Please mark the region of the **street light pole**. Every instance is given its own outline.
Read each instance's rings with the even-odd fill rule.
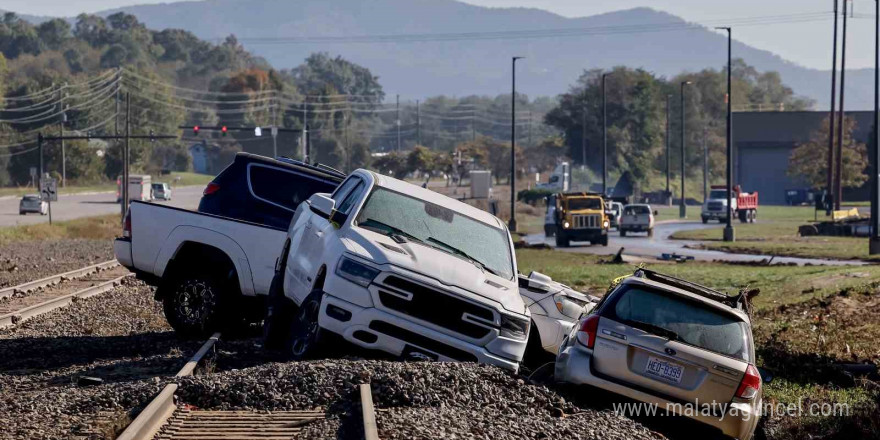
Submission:
[[[843,143],[845,117],[845,107],[844,103],[845,93],[845,77],[847,34],[847,0],[843,0],[843,21],[842,34],[841,57],[840,84],[839,123],[837,127],[837,142],[835,162],[835,177],[834,210],[841,210],[842,194],[842,165]]]
[[[612,73],[608,73],[603,73],[601,78],[602,98],[602,128],[603,144],[602,167],[602,194],[607,195],[607,110],[606,87],[606,77]]]
[[[873,168],[871,187],[872,191],[871,200],[871,235],[869,241],[869,254],[873,255],[880,254],[880,0],[875,0],[875,61],[874,84],[874,116],[873,135],[874,143],[872,146],[874,150],[872,161],[872,170]]]
[[[582,170],[586,170],[587,160],[586,161],[587,135],[587,109],[586,104],[583,106],[582,123]]]
[[[826,215],[830,215],[833,208],[832,204],[828,203],[834,192],[834,151],[835,147],[834,138],[836,118],[835,105],[836,107],[836,80],[837,64],[838,4],[838,0],[834,0],[833,15],[834,19],[833,30],[832,60],[831,83],[831,101],[829,117],[828,148],[827,156],[826,191]]]
[[[681,153],[680,157],[681,165],[681,187],[680,210],[680,218],[686,218],[685,178],[685,101],[685,96],[684,94],[685,86],[692,84],[692,81],[682,81],[680,85],[681,89],[680,94],[680,99],[681,107],[680,111],[681,119]]]
[[[735,241],[735,232],[732,223],[732,176],[733,172],[732,149],[732,103],[731,86],[732,64],[732,27],[719,27],[715,29],[721,29],[726,31],[728,35],[728,50],[727,73],[727,117],[726,122],[727,126],[726,135],[726,156],[727,161],[726,180],[727,199],[726,214],[726,223],[723,234],[723,240],[730,242]]]
[[[665,134],[666,150],[665,154],[666,166],[666,190],[665,197],[667,206],[672,206],[672,196],[670,184],[670,111],[670,102],[672,95],[670,94],[666,96],[666,123]]]
[[[515,105],[516,93],[516,72],[515,68],[517,60],[525,57],[514,56],[512,59],[512,83],[511,106],[511,165],[510,176],[511,194],[510,211],[509,230],[516,233],[517,227],[515,209],[516,192],[515,188],[516,176],[516,161],[515,156],[516,134],[516,109]]]

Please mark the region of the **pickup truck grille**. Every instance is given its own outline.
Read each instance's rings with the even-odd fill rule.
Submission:
[[[714,201],[710,201],[712,202],[708,202],[708,210],[711,211],[721,211],[723,207],[723,203],[722,202]]]
[[[494,322],[494,312],[490,309],[464,300],[440,291],[392,275],[385,278],[382,283],[386,286],[405,294],[393,293],[389,289],[380,287],[378,292],[380,301],[384,307],[409,316],[431,323],[448,330],[476,339],[483,338],[491,332],[490,328],[470,322],[464,320],[465,314],[490,322]],[[409,299],[402,297],[411,295]]]
[[[601,228],[600,220],[600,216],[595,214],[591,215],[572,215],[572,229],[595,228]]]

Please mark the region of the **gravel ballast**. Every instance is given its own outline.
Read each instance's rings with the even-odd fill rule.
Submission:
[[[634,421],[610,412],[577,406],[546,386],[529,383],[523,378],[491,366],[460,363],[433,363],[334,359],[308,362],[277,363],[182,379],[178,395],[182,402],[198,408],[229,410],[298,410],[326,408],[331,421],[338,420],[339,431],[325,434],[330,437],[355,438],[359,435],[359,406],[358,383],[371,383],[375,407],[379,409],[377,417],[380,438],[476,438],[497,439],[548,438],[583,439],[595,438],[646,439],[662,437]],[[346,417],[358,419],[357,423],[346,423]]]
[[[161,390],[167,376],[174,374],[199,346],[200,341],[180,341],[166,324],[160,304],[153,300],[153,290],[137,280],[127,279],[122,285],[111,291],[35,318],[0,333],[0,438],[111,438],[129,422],[129,412],[146,404]],[[76,384],[82,376],[96,377],[103,381],[102,385],[82,386]]]
[[[0,288],[9,287],[113,259],[112,241],[106,240],[60,239],[58,240],[32,240],[12,243],[0,246]]]

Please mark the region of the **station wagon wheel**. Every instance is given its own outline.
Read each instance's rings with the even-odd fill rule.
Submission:
[[[320,349],[320,345],[322,340],[322,331],[318,323],[319,314],[320,314],[323,291],[319,290],[313,290],[299,308],[293,318],[291,328],[291,335],[288,352],[291,357],[296,360],[300,360],[316,356]]]

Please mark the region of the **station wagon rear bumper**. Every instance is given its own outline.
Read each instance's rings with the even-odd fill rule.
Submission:
[[[576,384],[593,386],[640,402],[656,405],[658,409],[657,414],[668,413],[689,418],[717,429],[725,435],[738,439],[749,439],[754,431],[760,415],[757,409],[750,404],[734,402],[727,404],[727,410],[721,415],[711,415],[697,411],[681,412],[685,404],[641,390],[636,389],[602,377],[593,370],[591,360],[593,351],[576,342],[568,344],[564,343],[557,356],[555,367],[555,380]]]

